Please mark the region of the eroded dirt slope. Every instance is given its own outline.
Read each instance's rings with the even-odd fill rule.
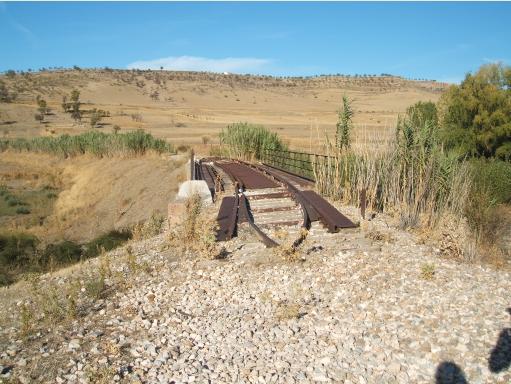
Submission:
[[[4,228],[30,231],[46,241],[65,239],[76,241],[87,241],[112,229],[124,228],[149,218],[154,211],[158,211],[165,216],[168,202],[172,200],[177,191],[178,185],[185,177],[183,164],[187,160],[180,156],[162,157],[150,155],[134,158],[105,158],[101,159],[85,156],[65,160],[41,154],[25,153],[6,153],[0,153],[0,183],[19,191],[31,189],[38,190],[47,186],[55,187],[57,195],[49,212],[43,217],[29,219],[17,217],[12,217],[2,222]]]

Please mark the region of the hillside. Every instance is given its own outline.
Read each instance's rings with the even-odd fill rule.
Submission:
[[[19,215],[8,211],[8,207],[3,207],[0,217],[0,231],[19,231],[32,233],[46,243],[57,242],[64,239],[81,242],[90,240],[110,230],[128,228],[137,223],[148,219],[153,212],[166,213],[167,204],[177,192],[178,184],[186,178],[184,164],[187,160],[181,156],[165,157],[150,155],[134,158],[106,158],[100,159],[87,155],[65,160],[49,155],[33,153],[6,152],[0,153],[0,183],[10,194],[27,203],[29,208],[29,214]]]
[[[361,140],[367,140],[369,135],[385,135],[394,127],[397,116],[405,111],[408,106],[418,101],[437,100],[448,84],[429,81],[413,81],[391,76],[367,77],[325,76],[306,78],[278,78],[263,76],[187,72],[116,70],[105,69],[101,70],[63,70],[0,76],[11,93],[18,95],[13,103],[0,105],[0,129],[6,137],[42,135],[54,133],[76,133],[90,128],[87,114],[81,123],[76,123],[61,109],[62,98],[69,95],[73,89],[79,89],[84,111],[96,108],[109,111],[111,117],[103,118],[100,129],[111,130],[114,124],[125,130],[140,128],[179,144],[196,144],[202,142],[204,135],[214,139],[221,128],[232,122],[243,121],[263,124],[278,131],[296,147],[308,148],[311,143],[311,135],[325,131],[332,132],[337,120],[336,112],[344,94],[354,99],[356,133]],[[52,114],[46,117],[46,123],[35,122],[34,116],[37,108],[35,99],[38,95],[47,101]]]

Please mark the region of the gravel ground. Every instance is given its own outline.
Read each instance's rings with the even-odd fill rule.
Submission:
[[[0,330],[2,379],[16,379],[23,383],[36,382],[74,383],[78,382],[209,383],[441,383],[511,383],[511,274],[507,271],[441,259],[431,247],[420,245],[412,234],[389,227],[384,219],[378,218],[359,229],[330,235],[315,224],[296,261],[285,261],[260,244],[242,236],[228,243],[229,256],[223,260],[207,260],[176,255],[173,250],[164,249],[164,236],[132,244],[138,262],[147,268],[130,275],[130,286],[94,303],[89,311],[70,323],[60,324],[41,330],[27,341],[21,339],[15,325],[21,303],[19,298],[3,308],[6,321]],[[110,253],[112,269],[126,272],[124,249]],[[71,278],[67,275],[46,276],[45,280],[63,284]],[[99,260],[91,260],[83,268],[98,268]],[[5,300],[8,290],[1,292]]]

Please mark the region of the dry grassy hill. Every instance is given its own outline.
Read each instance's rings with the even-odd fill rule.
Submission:
[[[3,136],[10,137],[82,132],[90,127],[86,116],[78,125],[61,109],[62,98],[77,88],[80,92],[84,110],[99,108],[110,112],[110,117],[103,119],[101,129],[110,131],[116,123],[123,130],[142,128],[158,136],[172,141],[177,144],[199,144],[206,135],[215,141],[218,131],[227,124],[238,121],[244,121],[263,124],[278,131],[295,147],[309,148],[312,137],[325,130],[333,132],[337,118],[336,113],[343,95],[347,95],[354,100],[356,131],[359,139],[367,140],[367,136],[384,134],[393,128],[398,114],[417,101],[437,100],[448,85],[431,81],[412,81],[390,76],[368,77],[325,76],[306,78],[279,78],[260,76],[186,72],[120,70],[63,70],[0,76],[10,91],[18,95],[14,103],[0,104],[0,128]],[[48,102],[53,114],[46,117],[47,122],[42,124],[34,120],[37,94]]]
[[[16,207],[6,206],[4,199],[0,200],[0,231],[30,232],[47,243],[64,239],[80,242],[88,241],[113,229],[128,228],[149,218],[153,212],[166,213],[168,203],[176,195],[178,183],[186,179],[184,164],[187,158],[179,155],[170,158],[152,155],[134,158],[106,158],[100,159],[86,155],[66,160],[43,154],[0,152],[0,185],[8,189],[9,194],[28,204],[29,213],[23,215],[15,214]]]

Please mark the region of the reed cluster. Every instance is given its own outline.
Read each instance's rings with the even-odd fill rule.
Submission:
[[[133,131],[121,134],[113,134],[94,131],[90,131],[82,134],[73,136],[65,134],[60,136],[52,137],[37,137],[29,139],[22,138],[8,139],[0,139],[0,152],[8,150],[48,153],[66,158],[84,154],[91,154],[98,157],[124,156],[129,157],[144,155],[147,151],[153,151],[159,153],[174,152],[173,146],[162,139],[158,139],[147,133],[142,130]]]
[[[246,160],[257,159],[261,159],[265,150],[287,150],[286,146],[277,134],[260,125],[254,125],[247,123],[235,123],[226,127],[220,134],[220,143],[228,147],[229,156],[235,158],[241,158]]]
[[[359,204],[362,189],[366,191],[366,201],[369,208],[398,213],[403,227],[414,227],[422,218],[427,226],[434,226],[443,214],[449,212],[461,218],[470,191],[471,175],[468,163],[454,155],[445,152],[436,137],[435,125],[427,120],[417,126],[411,118],[406,117],[398,122],[394,142],[384,151],[372,152],[368,149],[364,151],[341,150],[327,143],[325,150],[328,156],[312,157],[314,176],[317,188],[320,193],[351,204]]]

